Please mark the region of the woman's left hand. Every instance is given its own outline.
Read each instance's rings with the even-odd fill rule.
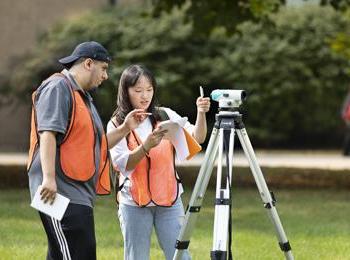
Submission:
[[[196,101],[197,109],[197,111],[201,113],[205,113],[209,111],[210,107],[210,98],[208,97],[198,97]]]

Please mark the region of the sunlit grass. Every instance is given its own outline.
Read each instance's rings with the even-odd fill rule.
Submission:
[[[277,198],[277,209],[288,238],[292,246],[293,252],[296,259],[350,259],[350,222],[348,217],[350,213],[349,192],[345,190],[340,191],[332,190],[276,190],[275,194]],[[45,259],[46,253],[46,237],[39,218],[37,212],[29,207],[29,192],[25,190],[0,190],[0,259]],[[279,248],[273,227],[263,207],[257,189],[251,189],[233,188],[233,241],[232,248],[234,259],[285,259]],[[116,215],[116,208],[112,196],[98,198],[95,209],[95,218],[98,259],[123,259],[123,243],[118,221]],[[210,252],[212,245],[212,228],[214,208],[213,204],[214,192],[208,191],[193,234],[190,245],[190,251],[193,259],[210,259]],[[151,254],[151,259],[160,259],[164,258],[155,236],[153,235]],[[183,203],[186,205],[190,195],[189,189],[187,187]]]

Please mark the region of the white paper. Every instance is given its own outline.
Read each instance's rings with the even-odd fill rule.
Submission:
[[[172,141],[173,146],[175,147],[177,159],[180,161],[184,161],[190,154],[187,145],[185,134],[182,128],[180,128],[179,131],[176,132],[174,137]]]
[[[176,132],[183,128],[188,120],[187,117],[183,117],[181,118],[175,119],[171,119],[164,121],[160,122],[158,125],[161,129],[165,129],[168,130],[164,137],[169,140],[173,138],[176,134]]]
[[[41,194],[40,196],[41,186],[39,186],[36,192],[32,201],[31,206],[32,207],[56,219],[60,221],[62,218],[66,210],[69,203],[70,199],[67,198],[57,193],[54,201],[52,205],[50,202],[44,203],[44,200],[41,200]]]
[[[173,145],[176,151],[176,155],[179,161],[184,161],[189,155],[186,139],[183,129],[187,121],[187,117],[184,117],[180,118],[172,119],[160,122],[158,126],[162,129],[165,129],[169,131],[165,134],[164,138],[170,140],[170,141]]]

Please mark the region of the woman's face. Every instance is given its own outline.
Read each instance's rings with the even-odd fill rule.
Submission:
[[[154,91],[150,81],[144,76],[140,76],[138,80],[134,86],[129,88],[128,89],[128,94],[130,99],[131,105],[132,105],[134,109],[143,109],[147,110],[151,103],[153,97]]]

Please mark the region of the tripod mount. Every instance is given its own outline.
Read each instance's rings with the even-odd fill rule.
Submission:
[[[216,159],[218,159],[217,166],[217,174],[213,240],[213,246],[210,254],[212,260],[221,260],[232,259],[231,246],[231,188],[233,163],[234,141],[235,133],[237,135],[245,154],[265,208],[272,223],[281,249],[287,260],[294,260],[291,250],[291,247],[287,238],[275,207],[276,201],[272,192],[269,191],[248,136],[242,119],[242,115],[234,108],[223,108],[215,117],[216,121],[212,131],[203,162],[200,168],[196,183],[187,208],[183,225],[175,245],[176,249],[173,260],[178,260],[182,259],[183,252],[188,248],[197,217],[200,211],[203,200]],[[223,173],[222,169],[223,157],[225,153],[226,163],[226,172]]]

